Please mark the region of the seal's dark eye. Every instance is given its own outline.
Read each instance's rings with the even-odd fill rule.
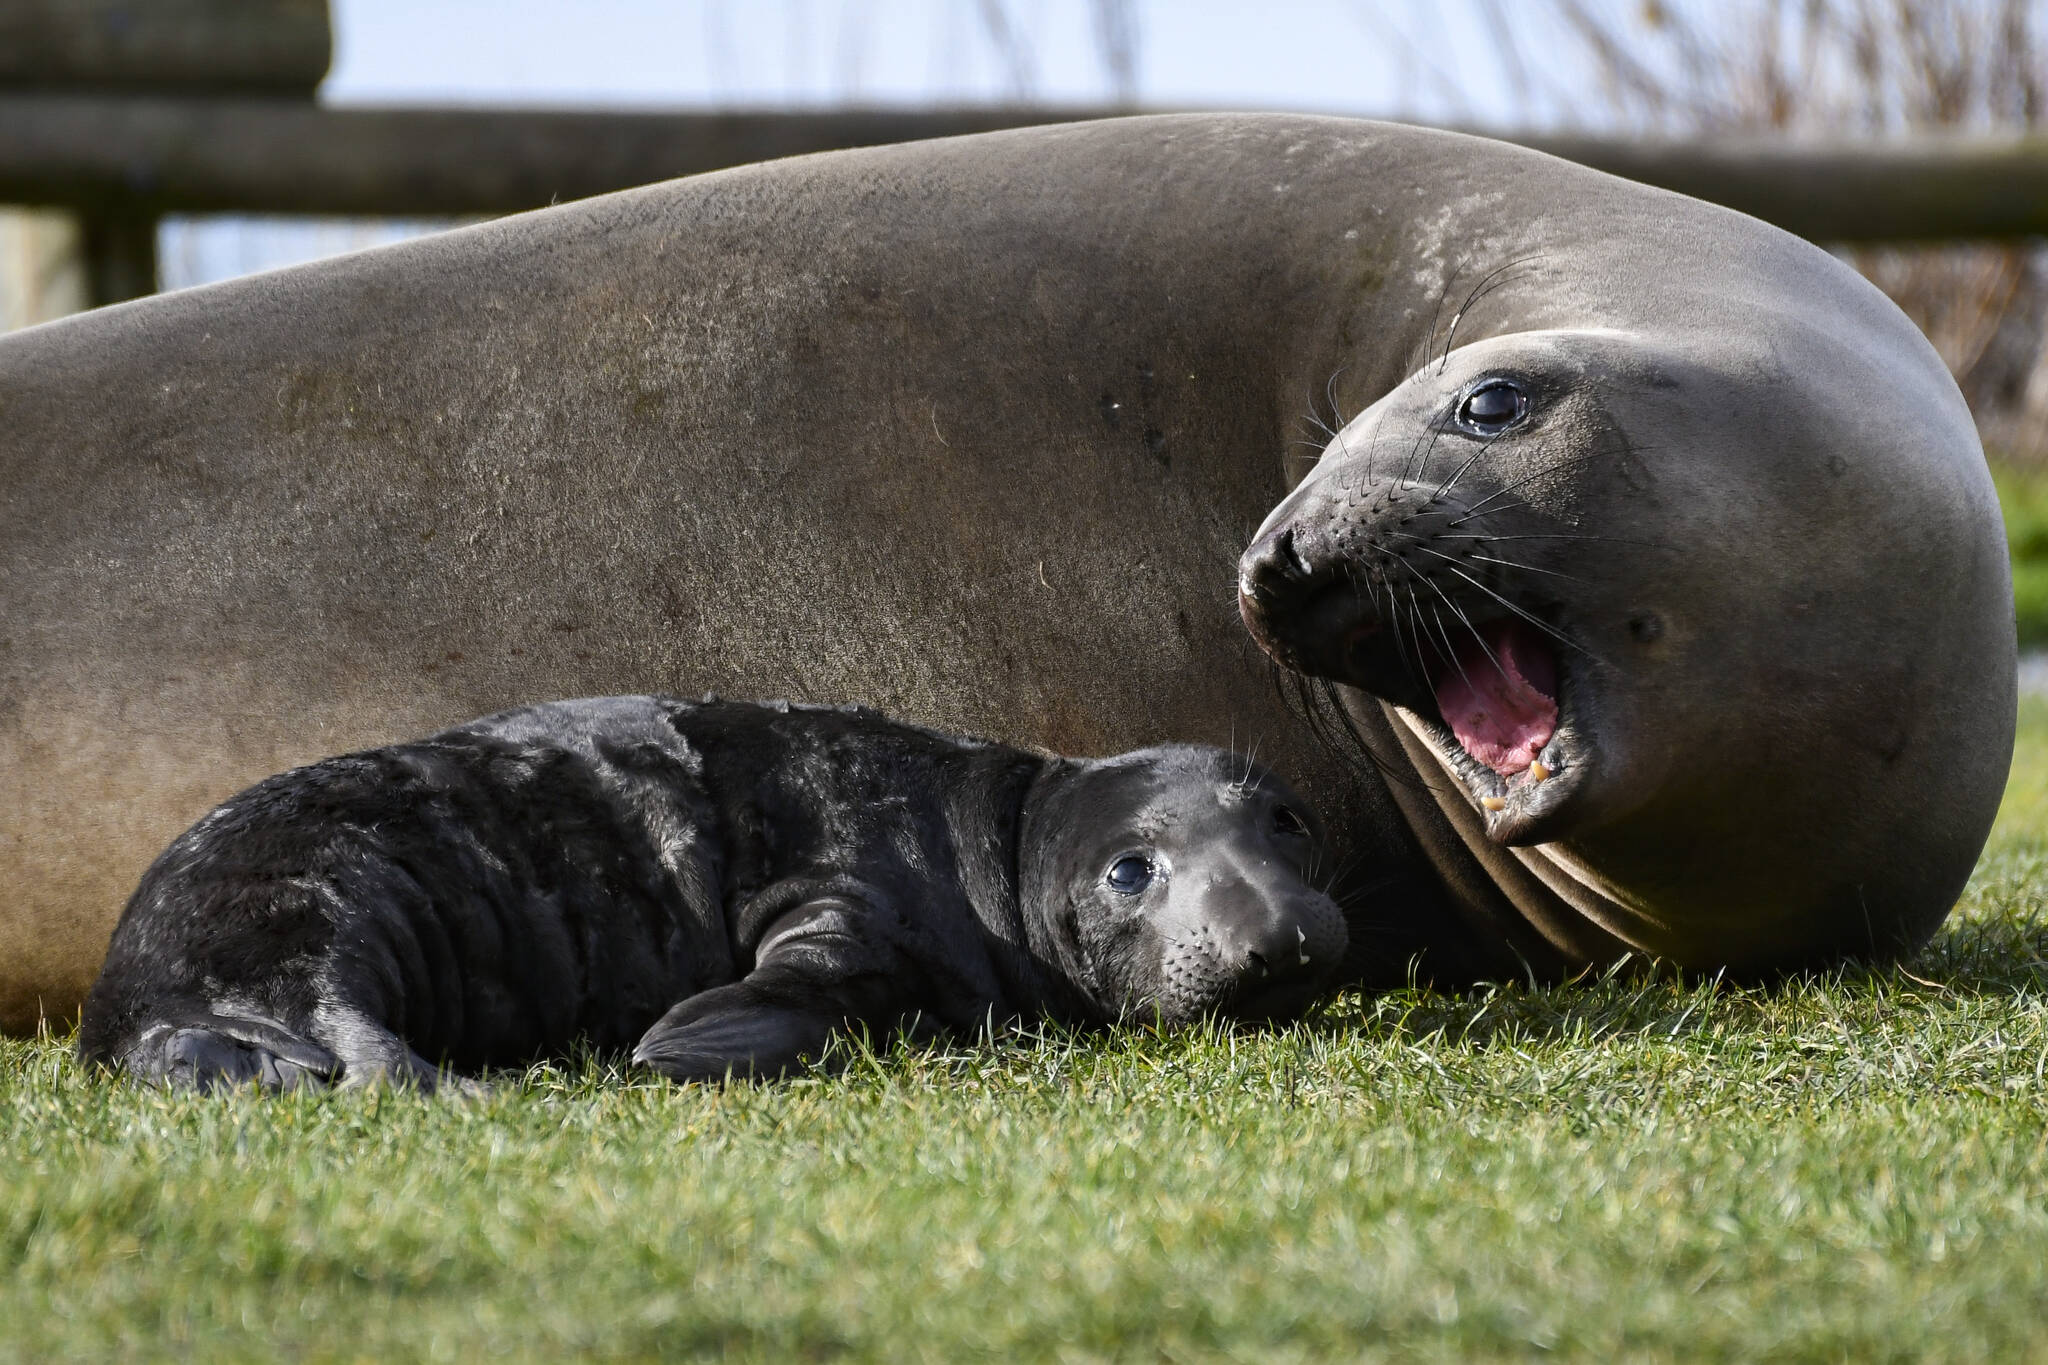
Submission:
[[[1144,890],[1151,882],[1154,874],[1151,863],[1143,857],[1134,854],[1120,857],[1108,869],[1105,880],[1110,889],[1121,894],[1134,895]]]
[[[1492,379],[1484,382],[1467,395],[1457,409],[1456,420],[1460,427],[1474,434],[1485,436],[1499,435],[1523,419],[1529,410],[1529,397],[1519,384],[1507,379]]]
[[[1276,833],[1286,837],[1304,837],[1309,833],[1306,825],[1299,815],[1286,806],[1275,806],[1273,814],[1273,825]]]

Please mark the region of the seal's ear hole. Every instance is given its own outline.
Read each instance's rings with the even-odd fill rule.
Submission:
[[[1136,895],[1145,890],[1154,880],[1155,870],[1151,860],[1138,853],[1126,853],[1115,859],[1105,873],[1104,882],[1112,891],[1122,895]]]
[[[1295,838],[1307,837],[1309,833],[1307,825],[1299,815],[1286,805],[1277,805],[1274,809],[1272,817],[1273,827],[1276,833],[1284,837]]]
[[[1471,389],[1459,403],[1455,413],[1455,421],[1460,428],[1472,434],[1487,437],[1498,436],[1526,419],[1531,404],[1527,391],[1515,380],[1497,377],[1483,380]]]

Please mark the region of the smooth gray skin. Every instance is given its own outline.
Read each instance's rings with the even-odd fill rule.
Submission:
[[[1324,812],[1339,852],[1380,878],[1413,874],[1397,908],[1441,975],[1554,974],[1642,942],[1699,965],[1765,963],[1869,942],[1836,913],[1847,883],[1927,926],[1950,905],[1984,836],[2008,763],[2014,707],[2010,597],[1992,493],[1966,412],[1932,350],[1877,292],[1823,253],[1752,219],[1497,143],[1417,128],[1291,116],[1199,115],[1072,125],[790,160],[605,197],[338,260],[143,301],[0,339],[0,782],[0,1017],[14,1029],[76,1010],[124,897],[156,849],[222,797],[271,771],[544,696],[698,689],[867,703],[922,723],[1082,754],[1184,740],[1251,745]],[[1461,346],[1559,328],[1602,339],[1597,401],[1655,450],[1570,475],[1587,519],[1667,541],[1669,553],[1589,558],[1613,599],[1654,600],[1679,627],[1610,691],[1630,737],[1614,791],[1586,802],[1596,821],[1540,851],[1493,845],[1435,764],[1361,693],[1343,699],[1377,749],[1415,770],[1388,783],[1291,712],[1234,614],[1235,557],[1301,473],[1310,410],[1351,415],[1393,391],[1444,338],[1445,300],[1506,261],[1535,258],[1460,326]],[[1410,940],[1353,927],[1355,972],[1398,980]],[[1842,382],[1884,397],[1876,418],[1840,426]],[[1860,750],[1874,709],[1894,720],[1882,764]],[[1683,362],[1691,388],[1658,388],[1658,367]]]

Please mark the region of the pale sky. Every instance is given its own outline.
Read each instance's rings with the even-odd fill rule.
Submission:
[[[908,105],[1004,102],[1020,96],[1043,103],[1106,104],[1116,93],[1086,0],[1007,0],[999,7],[1014,28],[1009,54],[991,39],[983,3],[962,0],[332,0],[337,56],[320,98],[331,104],[470,104],[639,107],[812,107],[870,103]],[[1520,107],[1481,15],[1516,11],[1512,0],[1268,0],[1256,5],[1209,0],[1136,0],[1135,103],[1156,108],[1273,108],[1364,114],[1493,126],[1516,124]],[[185,286],[396,239],[440,224],[238,218],[167,220],[161,237],[164,286]]]
[[[982,103],[1012,95],[1023,77],[1027,94],[1046,102],[1100,102],[1112,94],[1086,0],[1006,0],[1000,7],[1018,40],[1022,72],[1001,55],[974,0],[502,0],[333,0],[338,56],[322,96],[332,102],[476,102],[668,106]],[[1456,0],[1267,0],[1257,5],[1213,0],[1136,0],[1138,99],[1153,105],[1224,105],[1513,121],[1493,42],[1477,22],[1485,8]]]

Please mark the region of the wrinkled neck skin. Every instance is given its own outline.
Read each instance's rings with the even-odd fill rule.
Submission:
[[[1103,997],[1080,950],[1070,904],[1063,884],[1059,854],[1071,804],[1065,799],[1081,764],[1062,758],[1047,759],[1021,803],[1016,824],[1016,910],[1035,1013],[1069,1024],[1101,1025],[1114,1022],[1123,1014],[1120,1004]]]
[[[1003,746],[994,746],[967,761],[985,769],[972,780],[951,783],[945,815],[964,892],[1003,996],[988,1004],[996,1021],[1049,1017],[1066,1021],[1091,1019],[1085,1001],[1072,986],[1046,915],[1032,894],[1032,842],[1035,814],[1070,764],[1066,760],[1023,754]]]

